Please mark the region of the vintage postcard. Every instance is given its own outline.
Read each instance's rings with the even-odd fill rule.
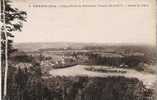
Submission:
[[[157,43],[156,38],[157,26],[157,18],[156,14],[157,6],[156,0],[1,0],[1,66],[1,99],[4,100],[157,100]]]

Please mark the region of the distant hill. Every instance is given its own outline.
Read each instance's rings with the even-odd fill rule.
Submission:
[[[17,43],[14,45],[15,47],[16,48],[23,51],[36,51],[40,49],[44,49],[57,48],[57,49],[60,48],[69,48],[76,49],[80,49],[86,46],[92,45],[96,45],[97,44],[92,44],[88,43],[90,44],[86,43],[69,43],[59,42],[55,42],[53,43]]]
[[[15,42],[14,47],[20,50],[21,51],[29,52],[30,51],[46,50],[61,49],[88,49],[92,50],[97,49],[115,50],[117,51],[118,49],[118,51],[125,50],[139,51],[143,51],[143,50],[145,51],[146,49],[150,51],[151,49],[151,51],[155,49],[156,48],[151,46],[145,45],[141,45],[125,44],[111,44],[95,43],[76,43],[60,42],[55,42],[51,43],[16,43]]]

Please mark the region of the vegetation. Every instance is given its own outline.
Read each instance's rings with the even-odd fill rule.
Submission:
[[[40,56],[36,57],[29,56],[27,55],[29,57],[33,57],[31,58],[30,58],[32,66],[33,67],[22,67],[22,66],[17,68],[13,66],[13,65],[9,67],[8,86],[8,91],[7,100],[105,100],[103,99],[112,100],[151,100],[149,99],[154,100],[152,96],[153,94],[153,90],[147,89],[143,84],[143,82],[135,78],[127,78],[118,76],[116,77],[107,77],[103,78],[97,77],[78,77],[80,76],[72,77],[58,77],[60,76],[55,77],[51,76],[52,77],[45,77],[42,73],[42,67],[44,67],[40,65],[40,61],[42,61]],[[110,71],[114,73],[114,72],[125,73],[125,72],[117,70],[112,70]],[[109,71],[104,69],[100,71],[104,72]],[[27,62],[27,58],[26,60],[25,58],[23,62]],[[99,71],[101,70],[97,70],[95,71]],[[18,62],[20,61],[15,61]]]
[[[146,63],[145,60],[145,56],[133,55],[134,53],[130,55],[127,55],[123,54],[125,55],[110,53],[103,53],[97,54],[92,53],[88,54],[88,59],[89,57],[88,64],[93,65],[102,65],[115,67],[130,68],[136,69],[139,70],[143,70],[144,64]]]
[[[7,95],[7,84],[8,84],[7,82],[9,65],[8,62],[10,53],[11,53],[16,50],[14,48],[13,50],[12,43],[12,38],[14,37],[13,32],[15,31],[19,31],[17,30],[21,31],[22,26],[22,22],[25,21],[26,16],[26,12],[22,11],[18,10],[20,9],[14,8],[11,6],[11,2],[8,0],[1,0],[1,5],[2,3],[1,10],[1,22],[2,24],[1,31],[2,29],[1,34],[1,56],[2,60],[1,58],[2,66],[1,64],[2,68],[2,85],[4,88],[2,92],[3,96],[3,99],[5,99]]]
[[[1,33],[1,42],[2,58],[4,58],[5,40],[8,39],[7,42],[8,40],[8,54],[10,54],[15,51],[17,50],[14,48],[13,47],[13,40],[14,36],[13,32],[17,31],[21,31],[23,26],[22,22],[23,23],[25,20],[26,22],[26,12],[24,11],[18,10],[20,9],[15,8],[10,4],[13,3],[9,0],[1,0],[1,4],[4,4],[5,6],[6,7],[1,6],[1,20],[2,18],[1,23],[3,23],[5,20],[5,27],[4,26],[4,24],[2,25],[1,30],[2,30]],[[6,27],[7,38],[5,35],[5,31],[4,30],[5,28]],[[4,12],[2,11],[5,10]]]
[[[88,68],[86,68],[86,70],[93,71],[101,72],[106,73],[128,73],[124,70],[112,69],[103,68],[102,66],[102,68],[90,67]]]
[[[109,77],[103,78],[97,77],[93,78],[87,77],[59,77],[43,78],[39,78],[38,75],[34,75],[27,70],[25,69],[18,69],[15,75],[15,80],[13,81],[14,85],[10,85],[8,89],[9,90],[8,99],[13,100],[105,100],[103,99],[112,100],[151,100],[149,99],[154,100],[152,97],[153,91],[145,88],[145,87],[142,82],[134,78],[130,78],[130,79],[123,77]]]

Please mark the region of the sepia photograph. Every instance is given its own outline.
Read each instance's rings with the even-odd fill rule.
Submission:
[[[156,0],[1,0],[1,20],[0,24],[1,28],[1,79],[0,85],[1,89],[1,100],[157,100],[157,38],[156,34],[157,30],[157,20],[156,15],[157,5]]]

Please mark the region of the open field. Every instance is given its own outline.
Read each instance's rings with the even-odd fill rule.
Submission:
[[[81,65],[77,65],[72,67],[67,68],[57,69],[52,69],[50,72],[51,75],[54,76],[74,76],[72,77],[77,76],[93,77],[108,77],[119,76],[123,76],[127,78],[136,78],[143,82],[144,85],[148,88],[152,88],[157,80],[156,75],[156,74],[147,73],[143,72],[139,72],[135,70],[131,69],[116,68],[112,68],[105,66],[91,66]],[[118,70],[127,72],[125,73],[113,72],[115,73],[110,72],[104,73],[106,72],[102,73],[104,72],[93,71],[85,70],[88,68],[92,68],[90,67],[99,69],[102,68],[100,69],[105,69],[109,71],[112,70]]]

